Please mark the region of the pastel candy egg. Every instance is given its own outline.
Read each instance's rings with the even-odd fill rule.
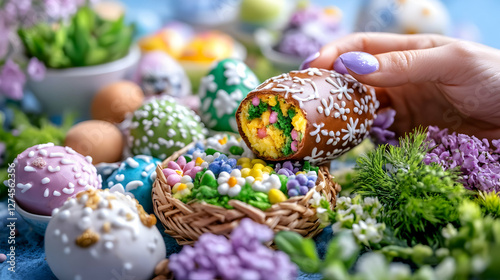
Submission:
[[[92,190],[79,193],[77,197],[66,201],[62,207],[55,210],[46,230],[44,244],[47,263],[54,274],[59,279],[113,279],[125,277],[129,279],[152,279],[156,265],[165,258],[166,252],[165,244],[159,231],[155,225],[157,220],[154,215],[146,213],[136,200],[121,193],[98,190]]]
[[[241,61],[234,59],[224,59],[214,66],[206,76],[202,78],[199,93],[201,100],[201,106],[200,110],[202,119],[208,128],[219,131],[228,131],[237,132],[237,125],[235,117],[235,113],[241,101],[245,98],[247,94],[257,86],[259,82],[254,73]]]
[[[104,188],[111,188],[111,190],[117,188],[121,191],[132,194],[134,198],[138,200],[146,212],[153,213],[153,208],[151,194],[153,183],[156,177],[156,167],[161,161],[150,156],[142,155],[127,158],[127,159],[121,163],[119,168],[113,172],[104,185]]]
[[[130,126],[128,141],[132,154],[137,155],[150,155],[160,159],[164,159],[192,142],[204,139],[207,132],[198,115],[188,108],[177,103],[174,99],[165,96],[160,99],[152,99],[146,103],[134,112]]]
[[[17,156],[14,162],[15,164],[16,193],[15,198],[17,204],[26,211],[34,214],[50,216],[53,209],[62,206],[65,201],[69,198],[75,196],[78,192],[92,188],[97,189],[101,188],[101,178],[96,174],[96,169],[92,164],[92,158],[88,156],[86,158],[69,147],[56,146],[52,143],[47,143],[34,146],[27,149]]]

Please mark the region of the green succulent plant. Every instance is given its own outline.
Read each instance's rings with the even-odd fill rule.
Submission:
[[[134,25],[125,23],[123,16],[114,21],[104,19],[100,17],[89,7],[83,6],[66,22],[60,22],[51,24],[43,22],[28,28],[23,28],[18,30],[19,37],[24,45],[28,56],[37,58],[50,68],[64,68],[88,66],[101,64],[113,61],[124,57],[128,52],[133,40],[134,30]]]

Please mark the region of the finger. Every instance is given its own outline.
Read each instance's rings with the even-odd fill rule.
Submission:
[[[381,87],[393,87],[411,83],[437,82],[445,84],[452,84],[453,77],[458,77],[458,71],[463,68],[465,58],[458,50],[450,45],[446,45],[437,48],[389,52],[372,56],[366,53],[347,53],[340,56],[340,58],[348,70],[350,74],[361,82],[372,86]]]
[[[360,51],[373,54],[377,54],[395,51],[411,50],[431,48],[445,45],[456,40],[456,39],[434,34],[423,34],[407,35],[384,33],[355,33],[328,44],[321,49],[320,55],[311,62],[309,66],[314,67],[328,69],[333,69],[333,63],[337,57],[344,53],[354,51]]]

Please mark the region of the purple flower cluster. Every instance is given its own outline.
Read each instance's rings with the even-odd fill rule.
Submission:
[[[459,166],[462,176],[462,182],[467,189],[474,190],[479,190],[488,192],[495,191],[500,192],[500,140],[493,140],[491,146],[487,139],[481,140],[474,136],[470,136],[456,133],[448,134],[447,129],[439,130],[439,128],[432,126],[428,128],[428,137],[430,150],[424,158],[424,163],[429,164],[432,162],[438,163],[446,169],[451,169]]]
[[[291,197],[301,195],[306,195],[310,189],[314,187],[316,183],[317,177],[318,176],[312,175],[307,176],[304,174],[300,174],[295,176],[296,175],[289,176],[289,178],[287,184],[288,196]]]
[[[396,112],[394,109],[387,108],[378,112],[373,124],[370,130],[370,135],[374,143],[378,145],[388,144],[393,145],[398,145],[398,141],[395,136],[394,132],[387,129],[394,123],[394,119]]]
[[[296,277],[297,273],[297,269],[285,253],[278,251],[273,251],[261,243],[270,241],[273,237],[273,233],[267,226],[256,223],[249,219],[243,219],[238,227],[232,232],[230,241],[226,237],[207,233],[203,234],[195,244],[194,247],[184,246],[180,253],[170,256],[169,269],[174,273],[175,279],[220,279],[224,280],[243,279],[292,279]]]
[[[275,172],[280,175],[284,175],[288,177],[293,175],[300,171],[301,169],[300,163],[298,166],[293,164],[291,161],[285,161],[283,164],[279,163],[276,164],[275,168]]]
[[[222,172],[224,171],[230,174],[233,169],[237,168],[236,163],[237,163],[236,159],[232,158],[228,158],[226,155],[222,154],[217,158],[216,159],[215,158],[213,162],[209,164],[208,169],[210,170],[217,176]]]

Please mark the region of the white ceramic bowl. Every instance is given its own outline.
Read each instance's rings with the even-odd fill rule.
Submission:
[[[40,235],[44,236],[48,224],[52,216],[48,216],[33,214],[26,211],[19,206],[19,204],[16,204],[16,210],[25,221],[32,227],[34,231]]]
[[[140,58],[140,49],[134,45],[126,56],[118,60],[100,65],[62,69],[47,69],[44,80],[36,81],[30,80],[27,84],[29,89],[33,92],[40,102],[44,112],[51,116],[58,116],[62,114],[66,111],[76,112],[80,118],[85,119],[90,118],[90,105],[93,98],[97,91],[107,84],[127,78],[131,76]]]

